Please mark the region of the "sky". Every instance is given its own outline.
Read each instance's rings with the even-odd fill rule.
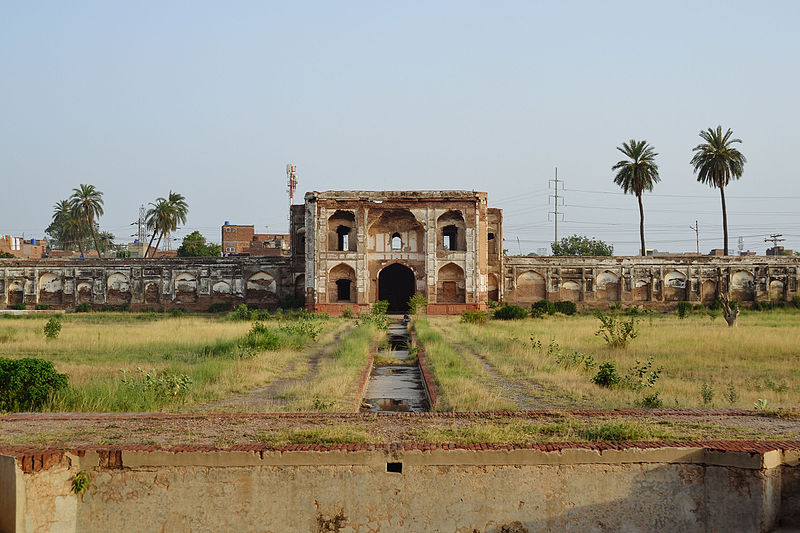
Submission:
[[[665,251],[696,251],[694,224],[698,220],[701,253],[723,246],[719,191],[697,182],[689,162],[700,131],[718,125],[732,129],[747,160],[742,178],[726,188],[730,247],[765,253],[769,234],[782,233],[786,248],[800,249],[799,173],[787,158],[800,144],[800,30],[800,2],[678,1],[668,2],[344,1],[340,2],[70,1],[1,1],[0,17],[0,234],[42,238],[56,204],[81,183],[93,184],[104,193],[105,213],[99,223],[121,242],[131,242],[140,207],[173,190],[185,194],[191,211],[176,240],[196,229],[218,243],[222,223],[254,224],[259,232],[286,232],[288,223],[285,165],[297,166],[299,196],[310,190],[477,190],[489,192],[489,205],[504,209],[504,246],[511,254],[546,253],[554,238],[553,179],[556,166],[562,185],[558,236],[587,235],[613,244],[617,255],[637,254],[639,213],[636,200],[613,183],[612,165],[622,158],[616,147],[631,139],[646,140],[656,149],[661,181],[644,199],[647,247]]]

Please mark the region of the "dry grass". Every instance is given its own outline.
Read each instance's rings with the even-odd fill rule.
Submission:
[[[431,325],[463,352],[480,354],[504,377],[528,384],[532,396],[548,391],[548,403],[564,407],[630,407],[645,394],[657,391],[666,407],[752,407],[755,399],[764,398],[770,408],[798,406],[800,397],[800,313],[793,311],[777,311],[766,313],[743,313],[738,328],[727,328],[721,319],[712,320],[705,316],[692,315],[682,320],[673,315],[639,319],[639,336],[624,349],[608,348],[601,337],[594,336],[600,322],[592,316],[554,317],[516,321],[492,321],[485,325],[460,324],[455,317],[430,318]],[[655,387],[639,392],[621,388],[605,389],[590,382],[600,362],[614,361],[621,375],[637,361],[646,361],[651,356],[655,365],[664,369]],[[577,351],[592,356],[597,363],[593,369],[561,364],[547,348],[552,345],[567,354]],[[705,381],[713,390],[713,400],[704,405],[700,390]],[[730,389],[739,397],[731,400]],[[535,341],[541,342],[541,350],[533,345]]]

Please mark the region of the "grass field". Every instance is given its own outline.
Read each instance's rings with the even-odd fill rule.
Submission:
[[[255,347],[244,349],[239,347],[253,326],[253,322],[228,320],[223,317],[191,316],[175,317],[152,313],[93,313],[65,315],[61,332],[57,339],[47,339],[42,331],[48,318],[0,319],[0,357],[35,357],[52,361],[57,371],[68,374],[70,388],[55,395],[46,409],[60,411],[116,411],[183,410],[194,405],[216,400],[260,386],[279,376],[290,362],[301,362],[319,344],[331,343],[336,335],[352,325],[343,320],[267,321],[265,326],[276,337],[270,349]],[[311,325],[312,336],[302,326],[304,321]]]
[[[442,395],[437,410],[483,410],[518,405],[520,396],[527,397],[528,403],[544,408],[615,408],[649,406],[660,401],[664,407],[727,407],[750,408],[761,398],[768,409],[800,406],[800,311],[787,310],[767,312],[742,312],[738,328],[728,328],[722,319],[697,314],[681,319],[674,315],[654,315],[637,319],[638,336],[624,348],[610,348],[596,333],[601,322],[592,315],[560,316],[512,321],[492,320],[483,325],[459,323],[459,317],[428,317],[417,321],[418,335],[430,358]],[[613,361],[619,376],[632,378],[610,389],[591,382],[602,362]],[[627,386],[641,381],[633,370],[644,366],[650,357],[653,365],[643,373],[662,368],[654,386]],[[643,402],[646,396],[651,396],[651,403]]]

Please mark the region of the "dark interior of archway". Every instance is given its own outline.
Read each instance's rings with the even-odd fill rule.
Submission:
[[[380,272],[378,281],[379,293],[378,298],[389,302],[388,312],[392,314],[403,314],[409,312],[408,301],[414,292],[415,281],[413,272],[407,267],[398,263],[394,263],[386,267]]]

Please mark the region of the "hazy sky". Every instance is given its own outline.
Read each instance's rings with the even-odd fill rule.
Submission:
[[[224,220],[275,233],[287,230],[286,162],[297,165],[300,191],[339,189],[475,189],[489,192],[490,205],[505,209],[505,247],[515,254],[547,247],[554,237],[548,186],[555,166],[566,187],[560,235],[587,234],[613,243],[617,254],[635,254],[638,249],[637,201],[614,184],[611,166],[621,158],[615,147],[630,138],[645,139],[656,148],[662,181],[644,198],[647,246],[667,251],[695,250],[695,233],[688,227],[699,219],[702,252],[722,245],[720,193],[696,182],[689,163],[700,130],[719,124],[733,129],[748,160],[742,179],[726,188],[732,250],[743,235],[744,248],[764,252],[768,233],[783,233],[786,247],[800,249],[800,183],[788,156],[800,147],[800,2],[548,2],[278,2],[82,2],[2,1],[0,10],[0,233],[42,238],[54,205],[80,183],[92,183],[104,192],[106,213],[100,225],[127,241],[140,206],[174,190],[188,197],[189,221],[178,237],[196,228],[218,243]]]

